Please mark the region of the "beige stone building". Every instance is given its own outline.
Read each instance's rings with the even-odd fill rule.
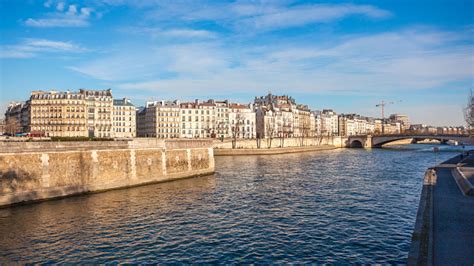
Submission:
[[[80,89],[79,94],[84,95],[84,99],[86,104],[87,109],[87,126],[88,136],[91,137],[108,138],[113,137],[112,121],[113,113],[113,101],[111,89],[103,90],[90,90]]]
[[[138,137],[153,137],[166,139],[169,138],[180,138],[180,132],[181,123],[180,116],[180,102],[176,100],[174,101],[159,101],[147,102],[147,106],[138,112]]]
[[[18,133],[25,133],[30,131],[30,114],[29,116],[30,108],[29,101],[24,102],[11,102],[7,107],[5,114],[5,133],[10,135],[14,135]]]
[[[72,137],[87,136],[87,119],[85,95],[80,93],[49,91],[50,92],[40,91],[32,91],[29,103],[30,105],[30,121],[31,133],[32,135],[56,137]]]
[[[113,136],[116,138],[131,138],[136,137],[136,109],[129,99],[124,98],[122,99],[117,99],[113,100],[113,122],[112,126],[113,130]]]

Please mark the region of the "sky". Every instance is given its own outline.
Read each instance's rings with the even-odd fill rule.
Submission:
[[[474,1],[413,1],[409,0],[363,1],[216,1],[146,0],[86,0],[80,1],[58,0],[0,0],[0,112],[4,112],[9,101],[28,100],[31,90],[46,90],[111,89],[115,98],[128,97],[138,106],[144,105],[147,100],[163,100],[225,99],[245,103],[268,93],[292,95],[299,103],[308,104],[312,110],[333,109],[339,113],[358,113],[366,116],[381,117],[381,110],[375,105],[382,101],[394,103],[386,106],[385,114],[396,113],[408,114],[412,123],[423,123],[437,126],[464,125],[462,110],[474,85]]]

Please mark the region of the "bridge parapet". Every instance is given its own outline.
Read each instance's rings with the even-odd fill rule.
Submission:
[[[438,140],[442,142],[450,141],[456,141],[460,143],[467,144],[474,144],[474,140],[467,135],[451,134],[399,134],[395,135],[361,135],[349,136],[348,147],[355,148],[371,148],[382,147],[382,145],[392,142],[400,140],[409,139],[427,139]]]

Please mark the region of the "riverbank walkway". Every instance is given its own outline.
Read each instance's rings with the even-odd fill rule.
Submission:
[[[413,240],[413,245],[419,245],[419,252],[413,257],[413,246],[408,260],[408,264],[427,265],[474,265],[474,196],[471,191],[474,178],[474,155],[468,156],[463,156],[459,155],[435,167],[435,174],[427,186],[427,180],[425,175],[425,184],[420,201],[427,201],[420,203],[421,216],[419,212],[417,219],[417,228],[422,228],[418,235],[420,241]],[[414,240],[417,232],[415,227]]]

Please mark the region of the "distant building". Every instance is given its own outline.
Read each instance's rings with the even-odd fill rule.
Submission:
[[[216,116],[215,127],[216,137],[221,138],[227,138],[231,136],[231,132],[230,131],[231,128],[229,120],[229,100],[219,101],[215,100],[216,108]]]
[[[229,127],[230,137],[237,138],[245,138],[250,139],[256,137],[256,115],[252,104],[243,104],[231,103],[228,108],[229,120]]]
[[[255,97],[254,102],[256,115],[257,131],[257,135],[262,138],[275,137],[293,137],[295,133],[295,128],[299,125],[299,115],[297,109],[297,105],[295,101],[292,97],[284,95],[282,96],[277,96],[270,93],[267,96]],[[306,123],[309,128],[309,109],[307,111],[302,109],[302,116],[307,116]],[[296,130],[299,134],[300,129]]]
[[[67,91],[68,92],[48,91],[33,91],[30,96],[31,114],[31,134],[37,136],[64,137],[80,137],[88,136],[87,119],[87,112],[86,97],[84,94]]]
[[[25,133],[30,131],[30,107],[29,100],[25,102],[11,102],[7,107],[5,114],[5,129],[6,133],[10,135],[14,135],[18,133]]]
[[[321,135],[326,136],[337,136],[339,133],[339,124],[338,126],[339,121],[337,113],[330,109],[324,109],[321,113]]]
[[[407,115],[399,114],[391,114],[389,118],[392,122],[399,122],[401,125],[401,130],[404,131],[409,129],[410,128],[410,124],[409,119]]]
[[[90,90],[80,89],[79,94],[84,95],[87,108],[87,128],[89,137],[113,137],[112,125],[113,109],[113,99],[111,89],[103,90]]]
[[[205,102],[201,102],[197,100],[194,102],[180,103],[181,113],[181,132],[180,134],[181,138],[207,138],[216,137],[216,105],[213,100],[209,100]]]
[[[138,112],[138,137],[153,137],[165,139],[168,138],[180,138],[180,131],[181,123],[180,114],[180,102],[176,100],[174,101],[159,101],[147,102],[147,106]]]
[[[4,119],[0,119],[0,135],[4,135],[6,133],[5,128],[5,121]]]
[[[19,103],[11,103],[7,109],[5,116],[6,120],[6,128],[11,127],[7,124],[17,124],[18,128],[15,133],[24,133],[34,136],[67,137],[101,137],[105,138],[120,137],[132,137],[136,135],[136,117],[135,108],[127,99],[117,100],[115,108],[111,90],[89,90],[81,89],[77,92],[65,91],[32,91],[28,101]]]
[[[113,99],[113,122],[112,126],[113,130],[113,136],[117,138],[131,138],[136,137],[136,109],[129,99],[124,98],[122,99]]]

